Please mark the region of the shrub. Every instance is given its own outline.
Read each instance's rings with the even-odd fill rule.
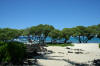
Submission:
[[[14,64],[18,63],[22,63],[22,62],[25,58],[25,51],[26,53],[25,48],[26,48],[23,43],[17,42],[0,42],[0,62],[10,62]]]

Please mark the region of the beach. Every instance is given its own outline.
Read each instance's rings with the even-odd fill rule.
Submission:
[[[46,54],[43,55],[43,57],[36,59],[38,60],[38,64],[42,66],[75,66],[75,64],[91,64],[93,60],[98,59],[100,59],[100,48],[97,46],[100,44],[94,43],[77,43],[79,44],[75,43],[74,42],[74,46],[61,47],[59,46],[52,46],[46,47],[47,51]]]

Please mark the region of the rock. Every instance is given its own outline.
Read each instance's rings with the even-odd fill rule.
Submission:
[[[72,51],[68,51],[68,53],[74,53]]]
[[[83,52],[74,52],[77,54],[83,54]]]
[[[94,60],[93,63],[94,65],[99,66],[100,66],[100,59],[96,59],[98,60]]]
[[[66,49],[71,49],[68,47],[66,47]]]

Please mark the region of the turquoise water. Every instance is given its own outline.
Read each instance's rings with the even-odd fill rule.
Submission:
[[[100,39],[98,38],[94,38],[90,40],[89,39],[88,43],[100,43]],[[79,43],[77,39],[72,37],[67,41],[74,43]],[[49,42],[50,40],[51,42],[51,38],[49,37],[45,40]],[[65,41],[63,39],[59,41]]]
[[[100,39],[98,38],[94,38],[90,40],[89,39],[88,43],[100,43]],[[22,42],[27,42],[28,40],[27,41],[28,37],[19,37],[18,40]],[[75,38],[71,37],[68,41],[74,43],[78,43],[78,40]],[[46,42],[51,42],[51,38],[49,37],[47,37],[46,40]],[[57,42],[63,42],[65,40],[63,39],[61,40],[57,40]],[[31,37],[32,40],[37,39],[35,40],[39,40],[34,37],[33,38]]]

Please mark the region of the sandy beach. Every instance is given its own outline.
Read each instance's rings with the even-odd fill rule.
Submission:
[[[74,43],[74,46],[68,46],[66,49],[66,47],[52,46],[46,47],[48,51],[47,51],[45,55],[42,55],[44,56],[38,59],[36,60],[38,60],[38,64],[42,66],[76,66],[74,64],[78,63],[87,64],[91,64],[94,59],[100,59],[100,48],[99,48],[97,43],[85,43],[87,44],[83,43],[79,44]]]

